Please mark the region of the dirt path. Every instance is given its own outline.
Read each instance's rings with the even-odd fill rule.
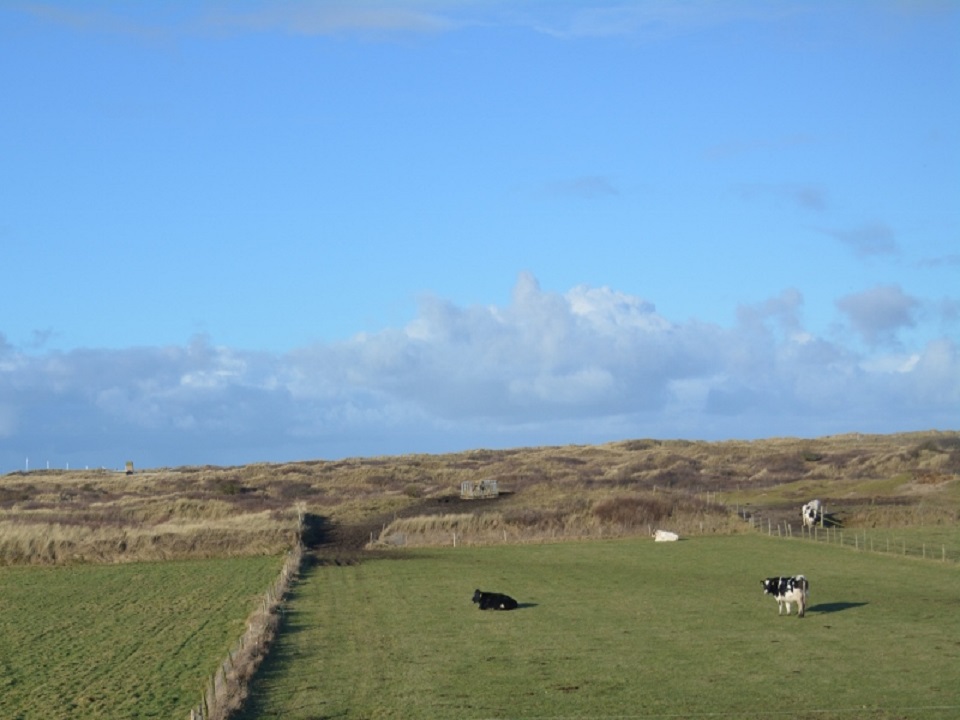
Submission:
[[[486,510],[498,499],[490,499],[482,501],[463,500],[456,494],[421,501],[401,510],[370,518],[360,523],[347,525],[334,523],[325,517],[308,513],[304,519],[305,528],[304,537],[308,559],[315,564],[351,565],[376,554],[364,549],[372,538],[376,538],[384,527],[397,518],[456,513],[472,513],[481,509]]]

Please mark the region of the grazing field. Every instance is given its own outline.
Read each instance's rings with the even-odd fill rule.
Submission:
[[[265,588],[275,579],[282,561],[274,556],[252,558],[92,566],[0,568],[0,718],[11,720],[186,718],[199,700],[209,677],[244,630],[244,623]]]
[[[654,718],[658,717],[943,719],[960,717],[960,571],[955,564],[861,552],[821,543],[789,541],[756,534],[701,537],[670,544],[637,539],[532,545],[415,550],[350,566],[318,565],[308,571],[291,598],[284,632],[253,686],[252,700],[242,718],[425,718]],[[778,617],[776,601],[762,594],[760,580],[766,576],[805,573],[812,584],[807,618]],[[470,603],[474,588],[511,593],[522,605],[513,612],[480,612]]]

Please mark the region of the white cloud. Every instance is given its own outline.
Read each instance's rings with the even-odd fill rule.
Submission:
[[[229,464],[253,461],[569,442],[593,442],[645,436],[704,438],[809,435],[848,431],[883,432],[914,428],[954,426],[960,409],[960,361],[956,342],[943,337],[922,347],[863,352],[815,335],[802,325],[802,296],[795,288],[739,310],[736,326],[669,322],[648,300],[604,287],[578,286],[565,293],[545,292],[531,274],[520,275],[510,302],[503,306],[461,307],[437,297],[423,298],[418,316],[405,327],[280,354],[256,353],[217,346],[202,336],[181,347],[26,353],[0,340],[0,471],[21,466],[25,456],[81,465],[118,465],[131,458],[140,466],[203,463]],[[895,286],[874,288],[838,303],[862,335],[876,341],[910,324],[915,301]]]
[[[912,327],[916,324],[915,313],[920,303],[916,298],[906,295],[898,285],[884,285],[859,293],[844,296],[836,301],[837,308],[846,315],[854,330],[870,345],[896,342],[896,334],[900,329]]]

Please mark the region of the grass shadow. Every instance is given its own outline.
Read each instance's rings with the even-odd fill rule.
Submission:
[[[867,602],[835,602],[833,603],[821,603],[807,608],[807,612],[822,613],[832,613],[860,607],[867,605]]]

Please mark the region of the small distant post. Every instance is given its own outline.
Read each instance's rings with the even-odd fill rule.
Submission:
[[[132,475],[134,472],[134,465],[133,461],[127,461],[126,464],[126,475]]]

